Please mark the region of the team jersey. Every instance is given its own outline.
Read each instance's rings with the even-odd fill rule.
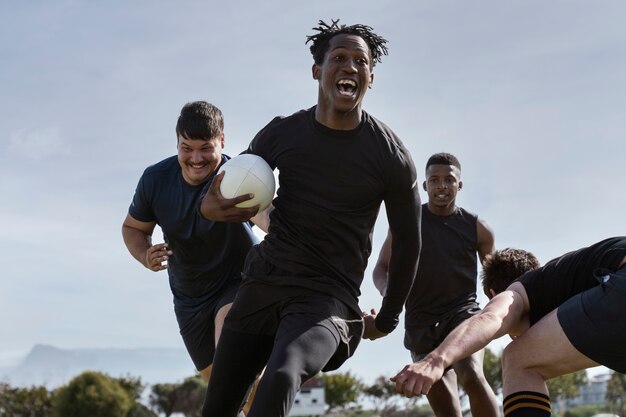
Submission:
[[[422,249],[416,278],[406,303],[405,328],[414,328],[433,324],[446,317],[466,309],[476,307],[477,263],[478,240],[477,235],[477,216],[460,207],[456,208],[454,213],[448,216],[441,216],[430,213],[427,203],[422,206]]]
[[[412,282],[419,251],[419,196],[416,185],[415,167],[408,151],[396,135],[385,125],[365,112],[359,127],[348,131],[330,129],[315,120],[315,107],[295,113],[288,117],[277,117],[258,133],[251,143],[247,152],[263,157],[271,167],[279,170],[279,186],[270,217],[269,233],[256,249],[264,259],[290,273],[290,277],[273,276],[264,278],[276,285],[298,286],[333,295],[357,310],[363,276],[371,251],[371,239],[374,225],[383,200],[389,215],[404,221],[404,229],[397,234],[409,237],[406,242],[407,248],[414,248],[414,260],[406,270],[396,271],[396,278],[391,285],[375,324],[380,330],[390,332],[398,324],[398,318]]]
[[[240,280],[243,263],[250,248],[258,242],[249,223],[216,222],[204,219],[199,212],[199,206],[202,198],[207,191],[213,176],[204,183],[196,186],[189,185],[184,179],[176,156],[172,156],[146,169],[140,179],[128,213],[137,220],[144,222],[156,222],[162,230],[165,242],[173,253],[168,260],[168,272],[170,284],[177,307],[194,307],[216,297],[230,280]],[[227,155],[222,155],[222,164],[229,159]]]
[[[529,318],[531,326],[571,297],[599,284],[598,277],[605,275],[606,271],[614,272],[626,254],[626,237],[615,237],[606,239],[588,247],[573,251],[547,262],[543,267],[528,272],[517,279],[524,287],[528,297],[530,312]]]

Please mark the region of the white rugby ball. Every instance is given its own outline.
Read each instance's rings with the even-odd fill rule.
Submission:
[[[250,154],[241,154],[230,159],[219,169],[218,174],[225,171],[220,187],[221,194],[226,198],[233,198],[241,195],[250,193],[254,194],[254,198],[237,204],[237,207],[245,208],[260,205],[260,210],[267,208],[273,199],[275,191],[275,178],[271,168],[264,159],[256,155]]]

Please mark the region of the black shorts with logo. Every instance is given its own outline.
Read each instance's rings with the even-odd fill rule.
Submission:
[[[626,265],[614,273],[599,268],[595,273],[599,285],[574,296],[557,308],[557,315],[559,322],[572,345],[580,352],[589,358],[609,368],[621,373],[626,373],[626,301]]]

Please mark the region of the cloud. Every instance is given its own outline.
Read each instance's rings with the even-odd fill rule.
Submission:
[[[56,155],[69,155],[71,152],[71,148],[68,142],[62,137],[60,128],[56,127],[48,127],[39,129],[20,129],[13,132],[9,135],[8,151],[14,155],[37,161]]]

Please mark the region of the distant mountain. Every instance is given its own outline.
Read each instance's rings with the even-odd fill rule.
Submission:
[[[127,376],[140,377],[143,382],[149,384],[181,381],[185,378],[195,374],[195,368],[184,349],[151,348],[129,349],[108,348],[88,349],[62,349],[51,346],[37,344],[17,366],[5,368],[0,368],[0,381],[8,383],[13,386],[45,386],[50,389],[65,384],[75,376],[86,370],[100,371],[114,377]]]

